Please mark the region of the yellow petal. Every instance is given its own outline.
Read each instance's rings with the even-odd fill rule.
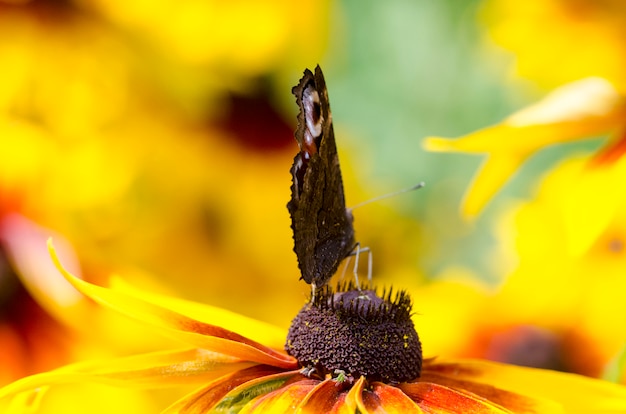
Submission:
[[[158,412],[158,405],[149,394],[135,389],[128,389],[100,384],[90,383],[82,383],[64,387],[45,387],[32,392],[21,393],[9,401],[4,405],[5,400],[0,401],[0,413],[5,414],[83,414],[87,412],[91,414],[134,413],[153,413]]]
[[[364,413],[368,413],[363,403],[362,394],[364,388],[365,382],[365,377],[361,376],[347,393],[344,404],[345,411],[353,413],[357,412],[357,410]]]
[[[607,132],[621,125],[626,111],[626,99],[606,80],[599,78],[590,78],[571,83],[555,90],[542,100],[511,115],[500,123],[453,140],[439,137],[427,137],[424,142],[424,148],[433,151],[457,151],[477,153],[501,152],[524,152],[533,151],[551,144],[589,137]]]
[[[0,389],[0,399],[20,393],[58,384],[92,382],[126,387],[156,387],[205,382],[233,371],[251,366],[254,363],[200,349],[189,349],[154,353],[142,355],[108,360],[78,363],[65,366],[56,370],[23,378]]]
[[[604,78],[591,77],[570,83],[556,89],[539,102],[517,112],[506,119],[505,123],[511,126],[521,127],[530,125],[575,123],[584,122],[581,126],[587,126],[586,131],[592,131],[591,126],[597,126],[596,133],[602,132],[602,128],[607,128],[607,120],[614,119],[618,114],[623,114],[625,101],[616,88]]]
[[[457,361],[437,361],[428,369],[458,380],[465,380],[478,382],[541,400],[550,400],[560,404],[565,412],[569,414],[587,413],[602,414],[622,413],[626,412],[626,387],[616,384],[577,375],[544,370],[520,367],[493,362],[474,360],[461,360]]]
[[[41,387],[41,388],[27,392],[23,392],[16,395],[4,406],[0,403],[0,409],[2,409],[5,414],[23,414],[36,413],[40,411],[40,405],[44,395],[48,392],[48,387]]]
[[[53,261],[61,273],[77,290],[99,303],[129,317],[154,327],[173,337],[196,347],[247,360],[287,368],[293,368],[297,366],[295,359],[285,354],[260,344],[247,338],[218,326],[205,323],[178,313],[123,292],[119,292],[91,284],[77,278],[63,268],[50,240],[48,244]]]
[[[589,78],[560,87],[538,103],[515,113],[496,126],[489,127],[453,140],[439,137],[429,137],[424,140],[424,148],[431,151],[458,152],[489,154],[489,158],[475,178],[465,198],[462,210],[467,217],[476,216],[488,201],[522,164],[531,155],[540,149],[552,144],[593,137],[605,133],[622,125],[626,112],[626,101],[610,83],[600,78]]]
[[[205,323],[219,322],[220,326],[231,331],[240,333],[255,341],[274,348],[280,348],[284,346],[286,333],[284,329],[227,310],[204,304],[167,296],[155,294],[150,292],[142,291],[130,285],[120,277],[112,276],[111,281],[111,289],[126,293],[132,296],[139,297],[144,300]]]
[[[461,208],[461,213],[464,217],[469,219],[478,215],[498,189],[502,187],[515,173],[522,163],[526,158],[525,156],[516,159],[505,154],[499,155],[489,155],[470,185],[470,189],[464,196]]]

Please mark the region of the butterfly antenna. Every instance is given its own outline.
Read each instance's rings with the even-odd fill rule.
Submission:
[[[347,209],[350,212],[355,209],[364,205],[401,194],[419,189],[425,186],[425,182],[421,182],[413,186],[390,193],[379,196],[376,197],[357,204]]]

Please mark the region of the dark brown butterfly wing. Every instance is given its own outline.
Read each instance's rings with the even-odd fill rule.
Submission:
[[[291,216],[294,235],[294,250],[297,256],[302,277],[308,283],[320,287],[327,283],[337,269],[341,261],[351,253],[355,245],[352,214],[346,209],[341,174],[335,141],[327,90],[321,68],[317,66],[314,74],[307,69],[299,83],[292,91],[300,108],[295,136],[301,150],[295,157],[291,170],[293,182],[291,187],[292,197],[287,206]]]

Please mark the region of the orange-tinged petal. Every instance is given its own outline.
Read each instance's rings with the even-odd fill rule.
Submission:
[[[201,349],[188,349],[183,350],[159,352],[135,356],[99,361],[82,362],[65,366],[56,370],[23,378],[0,389],[0,399],[15,395],[21,392],[34,390],[43,387],[66,383],[72,383],[91,382],[128,387],[159,387],[204,382],[211,380],[232,371],[245,368],[253,364],[227,355],[223,355]]]
[[[178,313],[123,292],[119,292],[91,284],[77,278],[63,268],[50,241],[49,248],[53,260],[58,269],[63,275],[77,290],[99,303],[129,317],[155,327],[176,338],[194,346],[246,360],[287,368],[295,368],[297,364],[294,358],[258,343],[247,338],[218,326],[205,323]]]
[[[213,407],[213,411],[218,412],[238,412],[251,401],[258,397],[269,393],[280,388],[293,381],[297,381],[303,378],[302,374],[298,371],[290,371],[266,376],[251,380],[233,389],[229,392]]]
[[[88,326],[94,318],[93,313],[101,309],[79,292],[69,282],[57,279],[58,271],[49,257],[49,253],[46,247],[46,240],[52,236],[54,240],[56,250],[69,271],[80,277],[80,268],[76,254],[70,243],[58,234],[36,224],[23,216],[13,213],[5,216],[0,222],[0,238],[14,266],[19,272],[23,282],[31,293],[44,308],[56,318],[78,329]],[[241,333],[245,332],[247,337],[270,347],[280,348],[284,345],[285,333],[283,329],[219,308],[167,296],[154,294],[134,288],[119,276],[111,276],[108,287],[203,322],[219,321],[219,325],[226,329]],[[122,329],[119,325],[115,328]]]
[[[399,385],[400,389],[404,392],[420,406],[425,411],[429,413],[444,414],[452,413],[465,414],[469,413],[474,414],[511,414],[508,410],[494,404],[485,399],[466,392],[460,392],[442,385],[428,382],[417,382],[415,383],[404,383]]]
[[[268,394],[259,397],[250,402],[239,412],[240,414],[257,413],[294,413],[302,400],[315,388],[319,381],[306,378],[285,386]]]
[[[558,412],[562,411],[559,405],[551,401],[541,400],[498,388],[492,385],[466,380],[461,380],[432,373],[425,371],[420,379],[420,381],[442,385],[462,393],[470,392],[504,408],[509,409],[518,414],[529,413],[527,414]]]
[[[379,382],[372,383],[371,391],[366,389],[363,393],[363,402],[369,413],[384,414],[395,414],[414,413],[419,414],[423,412],[418,405],[403,392],[399,388],[387,385]]]
[[[285,329],[260,321],[220,308],[200,303],[169,296],[160,295],[140,290],[129,284],[122,278],[113,275],[110,281],[110,288],[114,290],[124,292],[156,305],[160,306],[202,322],[209,323],[213,321],[219,321],[219,326],[234,332],[245,333],[245,336],[255,341],[274,348],[283,348],[285,340]]]
[[[343,391],[343,387],[334,380],[329,378],[321,382],[313,389],[310,392],[301,402],[298,408],[300,412],[304,414],[309,413],[333,413],[340,412],[340,407],[344,407],[345,395],[347,393]]]
[[[177,413],[190,414],[202,414],[207,412],[222,400],[226,395],[236,387],[254,379],[281,373],[282,369],[265,365],[255,365],[255,366],[232,373],[219,378],[202,387],[202,388],[180,399],[160,414],[173,414]]]
[[[593,137],[610,131],[622,125],[626,112],[626,100],[609,82],[600,78],[588,78],[564,86],[556,90],[539,102],[515,113],[496,126],[489,127],[453,140],[439,137],[429,137],[425,139],[424,146],[427,150],[436,151],[490,154],[489,158],[476,176],[462,207],[462,211],[468,218],[477,215],[488,201],[529,156],[541,148],[552,144]]]
[[[623,157],[626,152],[626,131],[622,131],[621,133],[615,137],[597,153],[594,156],[590,164],[593,166],[611,164],[617,161]]]
[[[330,414],[354,414],[355,412],[353,409],[352,411],[350,407],[346,402],[347,393],[344,392],[339,395],[334,405],[328,412]]]
[[[542,400],[551,400],[562,405],[565,413],[598,413],[626,413],[626,387],[620,385],[578,375],[535,369],[479,360],[460,360],[458,361],[438,361],[428,365],[427,371],[461,380],[473,381],[488,384],[526,396]]]

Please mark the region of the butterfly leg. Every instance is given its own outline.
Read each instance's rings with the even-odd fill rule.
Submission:
[[[370,248],[369,247],[365,247],[360,249],[361,252],[366,252],[368,255],[368,270],[367,274],[368,284],[371,285],[372,281],[373,258],[373,255]]]
[[[369,247],[360,247],[360,243],[358,241],[349,256],[355,256],[355,261],[353,269],[353,274],[355,279],[355,283],[358,290],[361,290],[358,274],[358,270],[360,255],[361,252],[368,252],[368,283],[371,284],[372,278],[372,266],[373,262],[372,253]]]
[[[370,249],[369,248],[365,248],[368,250],[366,250],[368,254],[368,283],[371,287],[372,282],[373,260],[373,255]]]
[[[311,297],[310,302],[312,305],[315,301],[315,298],[317,287],[314,281],[313,283],[312,281],[311,286]]]
[[[361,251],[360,247],[360,243],[357,242],[353,250],[350,255],[354,255],[355,257],[355,262],[354,264],[353,273],[357,289],[360,291],[361,289],[358,276],[358,270],[360,251]]]

